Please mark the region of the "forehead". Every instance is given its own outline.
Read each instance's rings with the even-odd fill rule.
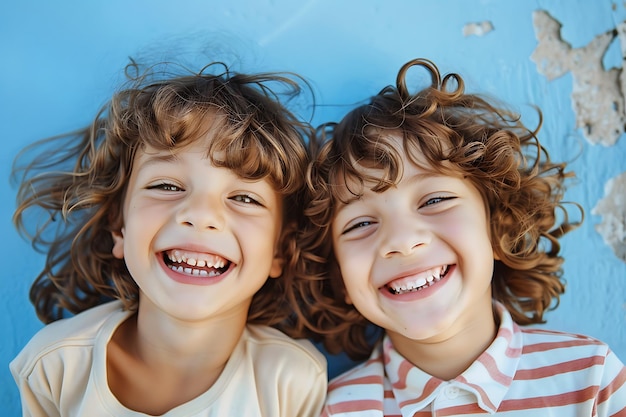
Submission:
[[[378,131],[368,132],[368,138],[369,147],[368,152],[358,152],[353,149],[347,149],[343,158],[334,166],[330,167],[329,181],[332,187],[333,200],[337,203],[345,203],[361,196],[368,190],[377,193],[383,192],[399,183],[406,177],[421,178],[449,176],[457,178],[464,177],[466,173],[462,168],[445,159],[451,145],[445,140],[434,142],[435,146],[426,146],[422,144],[426,139],[419,138],[403,132],[382,132]]]
[[[206,158],[212,157],[216,152],[211,149],[212,138],[211,128],[207,128],[207,130],[199,131],[194,135],[185,136],[184,140],[158,141],[155,140],[145,141],[138,146],[135,153],[133,161],[134,166],[139,165],[147,161],[156,162],[177,162],[182,154],[194,154]]]
[[[355,186],[362,186],[368,188],[376,188],[381,186],[395,184],[401,180],[406,169],[412,167],[427,171],[434,171],[434,167],[423,154],[418,143],[406,143],[411,140],[403,139],[402,132],[382,133],[378,131],[368,133],[369,139],[364,139],[365,146],[355,145],[353,141],[342,152],[342,157],[336,159],[340,162],[330,167],[331,175],[329,179],[334,187],[354,189]]]

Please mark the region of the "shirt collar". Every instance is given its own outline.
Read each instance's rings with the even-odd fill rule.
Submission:
[[[514,322],[510,314],[502,304],[494,301],[494,308],[500,323],[496,337],[489,347],[472,364],[469,368],[452,381],[443,381],[428,374],[410,363],[395,350],[387,334],[383,341],[383,348],[385,371],[391,384],[397,403],[405,415],[405,408],[410,408],[413,412],[427,407],[445,386],[452,384],[474,394],[479,407],[490,413],[495,413],[511,384],[516,371],[522,351],[523,344],[521,330]]]

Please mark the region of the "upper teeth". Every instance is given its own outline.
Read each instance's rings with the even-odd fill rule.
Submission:
[[[173,261],[179,263],[185,263],[191,266],[214,268],[223,268],[226,263],[225,259],[215,255],[211,255],[196,253],[183,252],[178,250],[167,251],[168,258]]]
[[[442,275],[444,275],[447,270],[447,265],[446,265],[428,270],[421,273],[416,277],[410,280],[400,280],[389,283],[389,286],[394,293],[397,293],[417,290],[429,285],[440,280]]]

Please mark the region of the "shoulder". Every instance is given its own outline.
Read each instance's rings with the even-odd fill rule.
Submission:
[[[535,327],[520,328],[524,343],[523,353],[528,354],[541,352],[550,353],[577,350],[581,352],[594,352],[597,354],[606,354],[609,350],[608,345],[601,341],[592,337],[579,334],[558,331]]]
[[[310,341],[302,339],[293,339],[273,328],[264,326],[248,325],[242,337],[243,357],[237,358],[243,369],[247,370],[254,381],[254,392],[252,396],[256,396],[261,408],[265,410],[261,415],[276,415],[319,416],[327,390],[327,365],[325,357],[318,351]],[[245,397],[243,386],[237,389],[239,398]],[[249,366],[242,365],[249,362]]]
[[[626,368],[619,358],[612,352],[607,344],[590,336],[536,328],[525,328],[521,330],[524,341],[523,351],[515,377],[517,384],[527,390],[535,390],[539,396],[548,393],[565,397],[575,392],[587,395],[589,400],[597,401],[598,408],[614,409],[605,415],[611,415],[626,406],[626,384]]]
[[[311,342],[305,339],[293,339],[276,329],[267,326],[253,325],[248,325],[247,330],[244,334],[245,342],[251,355],[258,359],[269,357],[272,361],[299,364],[308,364],[314,369],[320,372],[326,372],[327,365],[325,357],[315,347]]]
[[[118,301],[114,301],[94,307],[72,317],[56,321],[47,325],[34,335],[9,366],[14,373],[30,373],[36,364],[47,358],[52,361],[66,355],[71,355],[79,350],[92,347],[104,323],[116,314],[121,322],[128,314],[122,310],[122,304]]]
[[[553,330],[537,325],[523,326],[516,324],[504,306],[496,302],[496,306],[500,319],[500,327],[498,331],[498,339],[506,343],[508,349],[521,350],[522,358],[526,360],[538,358],[545,362],[546,357],[553,357],[557,362],[560,358],[594,356],[606,356],[609,351],[608,345],[590,336]]]
[[[261,381],[265,384],[273,384],[277,387],[283,387],[288,386],[291,391],[308,390],[317,387],[326,391],[327,383],[327,365],[325,357],[307,340],[301,339],[293,339],[273,328],[255,325],[248,325],[242,337],[245,360],[250,362],[251,369],[254,374],[254,378]]]
[[[616,367],[615,363],[619,361],[607,344],[593,337],[577,334],[531,327],[521,329],[523,345],[520,367],[530,369],[548,366],[556,372],[568,372],[573,367],[580,370],[585,369],[598,372],[607,367]],[[620,364],[619,368],[624,366]]]

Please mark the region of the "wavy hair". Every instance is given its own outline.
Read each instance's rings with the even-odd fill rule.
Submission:
[[[146,146],[162,150],[176,150],[203,136],[210,129],[217,131],[206,152],[216,166],[228,168],[243,178],[254,180],[267,178],[284,200],[284,224],[281,244],[285,262],[282,279],[267,281],[254,297],[249,311],[248,322],[280,326],[288,325],[298,307],[295,302],[297,291],[306,291],[306,282],[298,271],[300,255],[295,243],[298,218],[302,210],[302,196],[306,167],[309,161],[307,139],[315,134],[309,125],[298,120],[280,99],[289,100],[302,92],[302,79],[292,73],[266,73],[251,75],[230,72],[224,64],[214,63],[195,73],[186,70],[180,73],[169,72],[167,63],[141,70],[133,60],[125,69],[129,80],[99,112],[90,125],[78,131],[42,140],[26,148],[17,156],[13,166],[12,179],[19,182],[17,206],[13,219],[18,231],[31,242],[35,249],[46,254],[45,265],[32,285],[29,295],[40,319],[46,323],[77,313],[111,299],[120,299],[128,310],[136,310],[138,300],[138,288],[123,261],[112,256],[113,241],[111,233],[122,228],[122,207],[135,153]]]
[[[541,126],[541,111],[538,126],[533,130],[524,127],[519,116],[502,104],[479,95],[465,93],[463,79],[455,73],[442,76],[434,63],[425,59],[415,59],[404,65],[398,73],[395,87],[389,85],[363,105],[348,113],[341,122],[322,125],[318,130],[316,151],[307,174],[308,190],[306,214],[310,222],[302,233],[302,245],[310,250],[309,273],[317,279],[307,309],[307,326],[322,339],[330,352],[344,351],[354,359],[366,359],[371,352],[373,338],[382,336],[382,332],[372,335],[372,325],[351,305],[345,303],[345,289],[333,251],[330,231],[336,207],[346,197],[346,184],[361,184],[347,190],[357,197],[369,183],[373,192],[383,192],[401,179],[402,167],[400,156],[389,139],[392,133],[403,138],[403,151],[412,162],[418,164],[416,154],[425,158],[431,171],[457,176],[461,174],[480,191],[488,212],[492,245],[497,258],[492,279],[492,297],[507,306],[517,324],[542,323],[545,311],[557,306],[565,287],[562,278],[562,261],[558,239],[578,224],[570,222],[563,198],[566,178],[574,176],[565,170],[565,164],[552,162],[547,151],[538,141],[537,134]],[[414,67],[425,69],[433,80],[429,87],[413,94],[409,92],[406,83],[407,72]],[[380,176],[365,176],[361,167],[378,168]],[[564,217],[559,221],[558,210]],[[580,205],[573,204],[582,213]]]

